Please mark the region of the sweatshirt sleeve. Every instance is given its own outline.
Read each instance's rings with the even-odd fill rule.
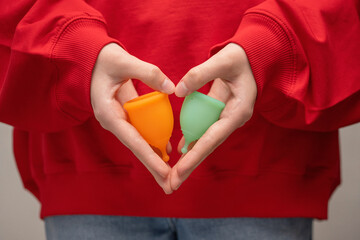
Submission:
[[[258,88],[258,94],[255,108],[269,121],[282,127],[315,131],[331,131],[350,124],[360,121],[360,26],[359,17],[360,7],[359,1],[351,0],[296,0],[292,1],[276,0],[268,0],[246,12],[234,36],[223,43],[213,47],[211,53],[214,54],[227,44],[231,42],[238,44],[244,49],[248,57]]]
[[[107,34],[105,21],[100,13],[81,0],[63,0],[59,1],[51,0],[24,0],[22,1],[12,1],[1,4],[0,15],[1,24],[5,23],[0,32],[0,121],[24,130],[49,132],[60,130],[83,123],[92,115],[92,109],[90,101],[90,86],[92,71],[99,52],[107,43],[118,42]]]

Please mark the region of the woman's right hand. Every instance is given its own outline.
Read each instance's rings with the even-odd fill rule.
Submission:
[[[156,90],[169,94],[174,93],[175,86],[159,68],[149,63],[142,61],[126,52],[123,48],[113,42],[102,48],[99,54],[95,65],[93,71],[91,83],[91,102],[95,117],[99,122],[103,128],[111,132],[127,147],[134,153],[137,158],[141,161],[154,177],[157,182],[163,189],[168,194],[172,193],[170,182],[170,174],[171,170],[170,166],[159,157],[131,124],[127,120],[126,114],[122,106],[125,102],[139,96],[132,83],[131,79],[138,79],[147,85]]]

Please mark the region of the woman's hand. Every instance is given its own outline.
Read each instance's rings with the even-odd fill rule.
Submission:
[[[215,80],[208,95],[226,103],[226,105],[218,121],[214,123],[196,143],[189,152],[181,157],[181,158],[173,168],[171,174],[171,189],[176,190],[182,184],[196,167],[230,135],[233,131],[242,126],[251,118],[257,94],[257,86],[245,52],[239,45],[230,43],[217,53],[205,62],[191,69],[182,79],[176,87],[175,94],[179,97],[184,97],[211,81]],[[183,146],[184,140],[182,139],[179,144],[178,149]]]
[[[138,79],[154,89],[171,95],[175,89],[174,85],[159,68],[149,63],[142,61],[126,52],[126,51],[114,42],[105,46],[99,54],[93,71],[91,85],[91,102],[96,119],[98,120],[102,127],[113,133],[125,146],[127,146],[152,174],[157,182],[163,189],[168,194],[172,193],[169,176],[171,169],[153,150],[137,131],[127,120],[126,114],[122,106],[125,102],[138,96],[138,95],[130,79]]]

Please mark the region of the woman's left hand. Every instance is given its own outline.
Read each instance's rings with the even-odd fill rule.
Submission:
[[[220,116],[219,120],[213,124],[195,144],[187,154],[183,155],[172,169],[170,181],[172,190],[176,190],[184,182],[196,167],[230,135],[233,131],[242,126],[251,118],[257,94],[257,86],[245,51],[238,44],[230,43],[216,54],[203,63],[193,68],[184,76],[176,87],[175,94],[179,97],[185,97],[209,82],[215,80],[208,95],[226,103],[226,105]],[[184,140],[182,139],[179,144],[178,149],[183,146]]]

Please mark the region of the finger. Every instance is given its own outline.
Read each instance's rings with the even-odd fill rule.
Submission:
[[[106,103],[100,104],[98,105],[101,106],[101,112],[98,112],[99,121],[103,127],[113,133],[124,145],[130,149],[149,170],[155,170],[161,177],[166,177],[167,172],[167,168],[164,168],[166,165],[160,158],[151,148],[149,144],[145,141],[135,128],[128,122],[122,118],[122,114],[117,114],[123,111],[119,102],[115,100],[109,104]]]
[[[116,99],[120,102],[121,105],[124,105],[124,103],[138,97],[138,94],[135,88],[131,79],[128,80],[121,85],[117,91],[116,95]]]
[[[212,85],[208,94],[209,96],[214,98],[222,102],[226,103],[231,96],[232,95],[231,90],[228,84],[223,80],[219,78],[215,79]]]
[[[194,91],[200,88],[207,83],[215,79],[216,78],[220,77],[223,66],[223,64],[219,63],[215,57],[212,57],[205,62],[189,70],[181,80],[177,86],[176,85],[175,94],[179,97],[184,97],[188,95]]]
[[[185,140],[184,135],[179,142],[178,145],[177,150],[179,154],[182,154],[182,151],[181,150],[185,143]]]
[[[252,77],[245,74],[242,77],[230,84],[232,93],[229,99],[227,100],[226,105],[220,116],[220,120],[214,123],[196,143],[192,149],[180,160],[177,163],[172,170],[171,177],[171,188],[175,190],[180,186],[197,166],[213,151],[236,129],[240,127],[251,118],[253,109],[254,102],[256,97],[256,86]],[[223,92],[217,93],[217,87],[224,87],[221,82],[215,81],[211,92],[212,96],[217,96],[220,100],[223,97],[228,97]]]
[[[170,186],[170,182],[169,175],[171,170],[170,166],[161,159],[153,150],[150,146],[141,136],[132,125],[124,121],[123,125],[119,125],[120,132],[115,130],[115,134],[120,140],[121,138],[123,142],[134,154],[144,165],[154,177],[158,184],[162,187],[166,194],[172,193],[172,190]]]
[[[113,79],[112,83],[117,84],[129,79],[138,79],[142,81],[147,85],[154,89],[168,94],[172,94],[174,92],[175,86],[166,76],[159,68],[154,65],[141,60],[137,58],[126,52],[123,48],[116,44],[107,44],[101,51],[98,58],[95,66],[93,75],[105,74]]]
[[[218,78],[217,78],[212,85],[212,86],[208,94],[210,96],[218,100],[226,103],[227,102],[231,95],[231,91],[228,85],[222,80]],[[185,143],[185,139],[186,138],[182,137],[178,144],[177,149],[178,153],[182,154],[181,150]],[[190,143],[192,144],[189,144],[188,150],[192,148],[194,144],[195,143]]]
[[[185,139],[183,136],[179,142],[178,147],[177,149],[179,154],[183,154],[181,150],[183,147],[185,143]],[[192,142],[188,145],[187,150],[190,151],[192,149],[195,144],[196,144],[197,140]]]
[[[150,87],[154,89],[165,93],[170,94],[174,93],[175,89],[175,85],[158,67],[154,65],[141,60],[133,56],[129,56],[130,60],[128,59],[126,72],[129,78],[138,79]]]
[[[117,92],[117,99],[121,104],[122,105],[128,101],[129,101],[139,96],[131,80],[129,80],[126,82],[121,86]],[[170,142],[169,141],[166,147],[167,153],[170,154],[172,150],[172,147]],[[161,150],[154,147],[151,148],[160,156],[162,156]]]
[[[231,124],[228,120],[219,120],[210,127],[205,133],[196,143],[191,150],[178,161],[175,165],[172,170],[171,177],[171,188],[175,190],[182,184],[196,167],[232,133],[234,129]]]
[[[150,145],[146,142],[132,125],[125,120],[124,112],[119,102],[115,99],[109,99],[100,96],[97,100],[97,109],[94,109],[96,113],[95,114],[97,119],[103,127],[111,132],[127,147],[131,150],[134,154],[144,165],[150,172],[158,183],[163,189],[169,195],[172,191],[170,185],[170,181],[169,176],[171,168],[151,149]]]
[[[252,108],[249,108],[248,105],[243,103],[236,98],[232,98],[227,103],[222,113],[219,121],[215,122],[195,144],[191,150],[178,161],[172,169],[171,178],[171,188],[175,190],[182,184],[196,167],[210,154],[236,129],[244,124],[250,119],[252,112]]]
[[[172,146],[170,142],[169,141],[166,147],[166,150],[169,155],[172,151]]]
[[[175,93],[178,97],[183,97],[188,95],[194,91],[200,88],[207,83],[217,78],[224,78],[231,69],[232,65],[232,59],[223,54],[218,53],[203,63],[191,69],[185,75],[181,80],[179,84],[176,86]]]
[[[193,68],[184,76],[176,87],[175,94],[179,97],[183,97],[188,95],[194,91],[198,89],[207,83],[217,78],[222,78],[220,79],[231,81],[239,75],[248,62],[246,54],[244,50],[240,46],[236,44],[230,43],[213,56],[203,63]]]
[[[227,82],[227,84],[231,90],[231,95],[227,102],[225,107],[220,116],[220,118],[226,118],[230,119],[238,127],[242,126],[243,124],[251,118],[253,111],[257,93],[257,89],[255,81],[251,72],[251,70],[248,72],[246,71],[239,77],[235,80],[231,82]]]

